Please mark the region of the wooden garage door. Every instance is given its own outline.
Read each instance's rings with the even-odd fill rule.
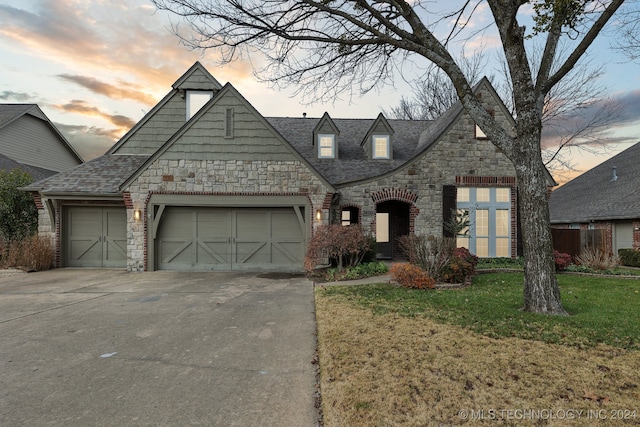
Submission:
[[[127,225],[125,208],[113,207],[66,207],[64,232],[65,266],[74,267],[102,267],[115,268],[126,267],[126,229]]]
[[[167,207],[162,215],[156,244],[157,264],[158,269],[187,270],[301,270],[304,254],[304,229],[299,216],[293,208],[236,208]]]

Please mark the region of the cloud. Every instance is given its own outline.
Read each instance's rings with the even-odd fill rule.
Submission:
[[[0,94],[0,100],[4,100],[7,101],[11,100],[20,103],[26,103],[33,100],[37,98],[27,93],[10,91],[2,91]]]
[[[73,78],[74,83],[98,90],[103,90],[105,95],[121,99],[135,99],[147,103],[142,95],[152,93],[157,99],[166,93],[171,83],[197,60],[204,60],[203,53],[187,50],[169,30],[170,18],[166,12],[159,12],[145,4],[137,5],[137,0],[103,0],[97,3],[79,0],[37,0],[27,5],[14,6],[0,5],[0,36],[11,43],[17,49],[27,49],[43,59],[56,62],[72,68],[82,69],[84,75],[116,75],[129,82],[145,87],[144,93],[110,91],[120,85],[113,82],[83,80],[77,73],[65,75]],[[219,70],[218,78],[225,77],[236,81],[252,77],[250,63],[241,61]],[[211,51],[206,53],[213,60],[217,59],[215,52]],[[108,85],[100,87],[99,83]]]
[[[607,99],[596,100],[584,108],[570,112],[555,118],[545,125],[543,130],[542,143],[543,148],[551,148],[557,146],[562,139],[572,134],[576,129],[580,129],[593,122],[599,123],[592,130],[589,135],[576,139],[575,145],[592,145],[630,143],[638,140],[638,134],[637,130],[640,126],[640,90],[616,93]]]
[[[95,93],[109,97],[109,98],[121,100],[128,99],[140,102],[147,105],[153,105],[157,102],[156,98],[139,90],[135,86],[125,82],[121,82],[119,86],[117,86],[104,82],[92,77],[77,75],[61,74],[57,76],[61,79],[74,83],[86,88]]]
[[[55,123],[56,126],[69,142],[78,152],[85,161],[90,160],[103,154],[117,141],[122,134],[118,131],[114,129],[107,129],[96,127]]]
[[[71,102],[60,105],[54,105],[53,107],[66,112],[79,114],[87,116],[96,117],[106,120],[121,129],[127,130],[137,123],[132,119],[122,115],[114,115],[106,113],[82,100],[72,100]]]

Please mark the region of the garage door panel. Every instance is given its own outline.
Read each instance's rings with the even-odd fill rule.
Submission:
[[[126,241],[127,228],[126,211],[123,209],[104,209],[103,214],[103,232],[105,241],[103,259],[103,266],[108,267],[117,267],[126,265],[127,255],[127,239]]]
[[[304,251],[302,242],[273,242],[272,259],[274,264],[292,264],[290,263],[298,264],[302,263]]]
[[[160,221],[157,244],[158,269],[218,270],[301,269],[304,251],[304,227],[300,225],[300,219],[294,208],[237,208],[211,207],[166,207]],[[182,248],[170,246],[170,238],[179,239],[183,244],[192,243],[189,247]],[[173,254],[183,248],[183,253]]]
[[[197,245],[196,264],[210,264],[214,265],[219,264],[230,264],[231,260],[231,255],[229,245],[229,238],[215,239],[197,238],[198,247]]]
[[[102,248],[98,238],[85,238],[73,236],[69,242],[68,241],[67,260],[66,265],[70,267],[102,267]]]
[[[72,267],[125,267],[127,258],[126,221],[126,211],[124,207],[101,207],[71,206],[66,208],[64,239],[65,255],[64,265]]]

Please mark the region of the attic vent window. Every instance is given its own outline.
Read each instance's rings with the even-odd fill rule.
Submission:
[[[390,152],[389,135],[373,135],[373,159],[390,159]]]
[[[331,134],[318,134],[318,158],[335,158],[335,135]]]
[[[213,95],[213,91],[186,91],[186,119],[189,120],[211,99]]]
[[[225,138],[233,138],[234,136],[234,113],[233,108],[227,108],[225,112]]]

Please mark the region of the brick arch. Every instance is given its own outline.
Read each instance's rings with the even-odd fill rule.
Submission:
[[[376,204],[383,202],[394,200],[401,201],[410,204],[414,207],[419,195],[408,189],[390,188],[385,188],[385,189],[371,193],[372,201]]]

